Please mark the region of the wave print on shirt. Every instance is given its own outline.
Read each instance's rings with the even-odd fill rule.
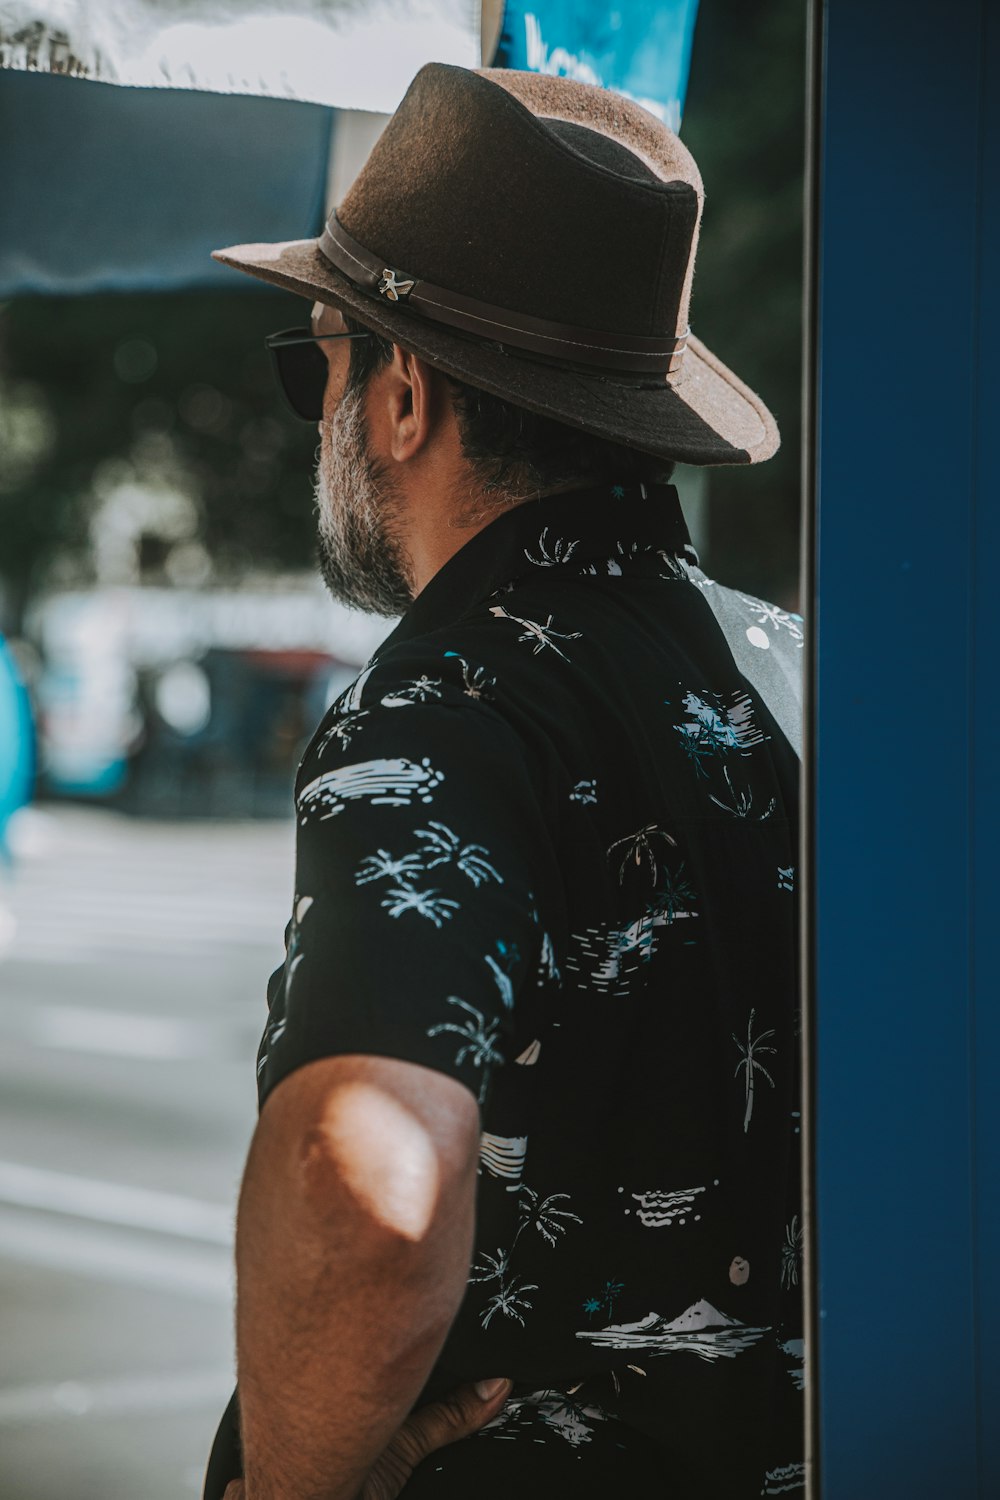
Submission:
[[[702,1216],[692,1214],[698,1196],[706,1192],[706,1187],[699,1186],[694,1188],[669,1191],[651,1191],[631,1194],[632,1198],[640,1204],[636,1217],[645,1227],[657,1228],[672,1225],[676,1220],[685,1225],[689,1213],[694,1221]]]
[[[528,1140],[527,1136],[505,1137],[484,1131],[480,1140],[480,1164],[492,1177],[505,1179],[512,1184],[519,1183],[524,1167]],[[517,1191],[516,1186],[511,1186],[507,1191]]]
[[[780,1466],[767,1473],[761,1494],[765,1496],[792,1493],[805,1490],[805,1465],[801,1462],[796,1462]]]
[[[416,800],[425,803],[432,802],[434,789],[444,780],[444,774],[433,768],[426,756],[420,764],[404,758],[368,760],[324,773],[305,785],[296,801],[301,824],[314,814],[323,820],[339,815],[351,801],[366,801],[372,805],[409,806]]]

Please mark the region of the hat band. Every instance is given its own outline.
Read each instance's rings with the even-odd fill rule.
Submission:
[[[407,275],[399,269],[390,267],[350,236],[333,214],[317,243],[323,256],[362,290],[375,291],[387,301],[416,310],[432,320],[488,340],[492,340],[532,352],[607,369],[669,376],[680,371],[689,331],[675,338],[638,336],[597,331],[537,318],[486,303]]]

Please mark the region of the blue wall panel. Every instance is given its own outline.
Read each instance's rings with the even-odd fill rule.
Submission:
[[[996,715],[995,642],[996,481],[986,464],[987,432],[998,406],[979,365],[980,276],[997,293],[996,187],[987,225],[982,197],[984,7],[976,0],[958,0],[946,9],[928,0],[827,0],[821,132],[817,445],[815,952],[816,970],[816,1164],[822,1496],[825,1500],[997,1496],[977,1478],[975,1259],[999,1255],[995,1200],[975,1187],[996,1144],[995,1090],[987,1058],[1000,1042],[995,1011],[996,922],[987,909],[997,871],[984,868],[979,893],[986,906],[977,971],[973,969],[972,884],[973,777],[995,776],[997,737],[983,739],[986,714]],[[981,1312],[992,1297],[993,1343],[980,1374],[996,1425],[996,1282],[982,1283]],[[975,1057],[983,1071],[978,1160],[973,1151]],[[995,833],[976,847],[983,868],[997,846]]]
[[[982,147],[980,160],[978,397],[976,411],[976,455],[972,601],[973,657],[971,748],[974,802],[972,827],[975,1103],[975,1154],[976,1298],[982,1498],[1000,1496],[1000,1255],[1000,1087],[996,1076],[1000,1051],[1000,863],[1000,617],[996,597],[1000,559],[1000,468],[994,446],[1000,417],[1000,92],[1000,8],[995,3],[984,6],[984,42],[981,59]]]

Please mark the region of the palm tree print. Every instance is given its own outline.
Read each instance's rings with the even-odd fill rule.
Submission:
[[[707,778],[708,774],[706,763],[718,753],[717,747],[710,742],[704,741],[698,734],[686,733],[681,726],[675,726],[682,735],[681,743],[684,752],[691,763],[697,776]]]
[[[729,706],[724,703],[722,695],[711,693],[706,696],[714,702],[709,702],[692,691],[684,693],[683,703],[689,717],[673,727],[681,739],[682,747],[699,775],[708,777],[706,763],[735,751],[745,755],[754,747],[763,743],[766,738],[754,721],[753,703],[747,691],[739,690],[732,694]]]
[[[672,581],[695,581],[690,579],[689,567],[686,560],[677,557],[663,550],[658,550],[657,555],[666,570],[660,573],[659,577]]]
[[[519,1189],[521,1196],[519,1202],[521,1220],[514,1238],[515,1245],[522,1231],[530,1225],[534,1227],[550,1246],[556,1246],[558,1236],[564,1235],[569,1223],[561,1220],[583,1223],[577,1214],[554,1206],[561,1201],[569,1201],[569,1195],[564,1193],[552,1194],[539,1203],[539,1195],[523,1183]]]
[[[501,1002],[506,1010],[512,1009],[514,1001],[514,990],[512,978],[491,955],[486,955],[485,960],[492,972],[498,989]]]
[[[458,1023],[449,1022],[439,1023],[427,1030],[426,1035],[431,1038],[448,1032],[464,1039],[465,1044],[458,1049],[455,1058],[455,1066],[461,1066],[468,1056],[474,1067],[488,1067],[495,1063],[503,1063],[503,1057],[495,1045],[500,1024],[499,1017],[491,1017],[488,1022],[483,1013],[458,997],[450,996],[447,1000],[447,1004],[459,1007],[466,1012],[468,1019]],[[486,1082],[484,1078],[482,1094],[485,1094]]]
[[[802,617],[785,612],[775,605],[752,597],[738,596],[756,617],[761,626],[770,625],[776,633],[781,628],[787,629],[795,641],[801,645],[803,641]]]
[[[538,1290],[537,1284],[520,1283],[515,1279],[508,1283],[501,1283],[498,1289],[489,1299],[480,1316],[481,1326],[485,1330],[495,1315],[499,1312],[504,1316],[515,1320],[525,1327],[524,1312],[529,1311],[533,1304],[524,1296],[526,1292]]]
[[[546,930],[542,936],[542,941],[538,967],[537,984],[541,985],[548,981],[558,982],[560,978],[560,972],[557,963],[554,944],[550,934]]]
[[[496,1314],[515,1319],[524,1326],[523,1312],[530,1310],[532,1305],[523,1294],[529,1291],[539,1290],[537,1284],[520,1283],[516,1278],[508,1279],[509,1263],[509,1253],[498,1247],[495,1255],[481,1251],[481,1265],[474,1266],[468,1280],[470,1284],[482,1284],[497,1283],[497,1289],[488,1299],[480,1314],[481,1326],[485,1329]]]
[[[606,573],[610,576],[623,576],[622,561],[631,561],[641,554],[650,551],[649,547],[635,541],[626,546],[619,540],[616,544],[617,557],[613,556],[608,557],[605,562]],[[592,568],[585,571],[597,572],[596,568]]]
[[[413,911],[430,920],[440,930],[444,920],[450,918],[460,905],[457,901],[441,896],[436,888],[420,892],[410,885],[401,883],[397,887],[390,889],[381,904],[391,916],[397,918],[406,912]]]
[[[502,605],[492,606],[490,612],[495,616],[505,618],[524,627],[524,632],[517,639],[525,642],[534,641],[533,654],[537,655],[548,646],[565,661],[570,660],[555,643],[556,639],[571,640],[580,638],[582,633],[578,631],[567,633],[556,630],[552,627],[553,615],[549,614],[547,621],[543,624],[511,614]]]
[[[461,839],[443,823],[432,821],[427,829],[417,830],[416,837],[424,842],[424,848],[398,857],[381,848],[363,859],[355,875],[355,882],[358,886],[382,879],[396,880],[399,888],[389,894],[394,899],[383,901],[385,907],[399,907],[391,912],[396,917],[404,910],[418,909],[441,925],[437,917],[450,915],[448,908],[458,909],[459,903],[446,900],[430,903],[429,909],[422,909],[422,899],[411,887],[415,878],[442,864],[453,863],[477,888],[490,879],[502,884],[502,877],[489,861],[485,847],[477,844],[462,844]],[[438,896],[437,890],[426,894],[430,897]]]
[[[462,845],[460,838],[443,823],[432,821],[427,829],[417,830],[416,837],[425,841],[426,870],[430,870],[441,864],[454,862],[460,871],[468,877],[476,888],[490,879],[503,884],[501,876],[486,858],[488,852],[485,847],[477,844]]]
[[[755,815],[753,811],[753,791],[749,788],[737,793],[734,787],[727,766],[724,770],[724,778],[728,787],[732,801],[726,802],[709,793],[710,800],[723,810],[731,813],[734,817],[745,820],[755,816],[757,821],[763,822],[771,816],[776,806],[776,799],[772,796],[765,810]]]
[[[651,928],[658,926],[671,925],[679,915],[693,916],[698,914],[691,909],[697,898],[697,894],[685,875],[685,866],[681,862],[675,872],[663,866],[660,883],[652,901],[648,904],[644,924]]]
[[[787,1290],[798,1285],[803,1243],[803,1230],[796,1214],[785,1228],[785,1239],[781,1251],[781,1286]]]
[[[535,557],[525,548],[524,553],[530,563],[543,567],[559,565],[568,561],[579,544],[578,540],[569,543],[563,538],[559,538],[550,545],[547,540],[549,528],[545,526],[538,540],[538,548],[540,556]]]
[[[509,1255],[499,1247],[495,1256],[487,1252],[481,1252],[482,1266],[474,1266],[468,1278],[469,1284],[486,1283],[495,1280],[502,1283],[506,1277],[509,1263]]]
[[[612,843],[607,851],[609,859],[613,852],[624,846],[625,852],[620,863],[618,873],[619,884],[623,883],[626,869],[631,862],[638,869],[644,859],[647,863],[651,881],[655,884],[658,871],[658,866],[653,844],[653,839],[663,839],[671,846],[676,847],[676,840],[653,822],[646,825],[636,832]]]
[[[362,709],[347,713],[333,723],[320,740],[317,749],[317,755],[321,756],[335,741],[339,742],[341,750],[346,751],[349,747],[362,722],[369,714],[370,710]]]
[[[744,1133],[748,1131],[754,1105],[755,1074],[759,1072],[774,1089],[774,1080],[762,1063],[757,1060],[757,1053],[776,1053],[776,1047],[763,1045],[765,1039],[775,1034],[773,1028],[763,1032],[755,1039],[752,1034],[755,1017],[755,1009],[751,1009],[748,1021],[746,1042],[742,1041],[732,1032],[733,1039],[742,1054],[742,1059],[737,1065],[734,1076],[738,1076],[740,1069],[744,1070],[746,1106],[744,1121]]]
[[[613,1317],[616,1304],[619,1297],[624,1290],[624,1283],[612,1279],[608,1279],[596,1297],[587,1298],[582,1307],[590,1317],[600,1312],[609,1320]]]
[[[398,689],[392,689],[384,695],[381,701],[383,707],[393,707],[426,702],[441,698],[441,678],[433,679],[424,673],[421,677],[412,680]]]
[[[414,853],[395,858],[388,851],[379,848],[374,855],[366,856],[355,875],[355,884],[359,886],[384,878],[406,882],[410,876],[422,873],[424,868],[420,856]]]
[[[486,669],[478,664],[474,666],[458,653],[447,651],[444,656],[456,658],[461,667],[463,679],[463,693],[474,700],[488,701],[493,698],[492,689],[496,684],[496,677],[488,675]]]

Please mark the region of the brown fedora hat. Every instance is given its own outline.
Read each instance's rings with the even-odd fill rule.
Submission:
[[[216,260],[320,302],[330,304],[463,381],[570,425],[667,459],[698,465],[756,463],[771,457],[780,443],[776,423],[761,400],[688,331],[688,310],[703,199],[698,167],[675,134],[638,105],[598,87],[538,74],[429,64],[418,73],[359,175],[318,239],[236,246],[214,252]]]

